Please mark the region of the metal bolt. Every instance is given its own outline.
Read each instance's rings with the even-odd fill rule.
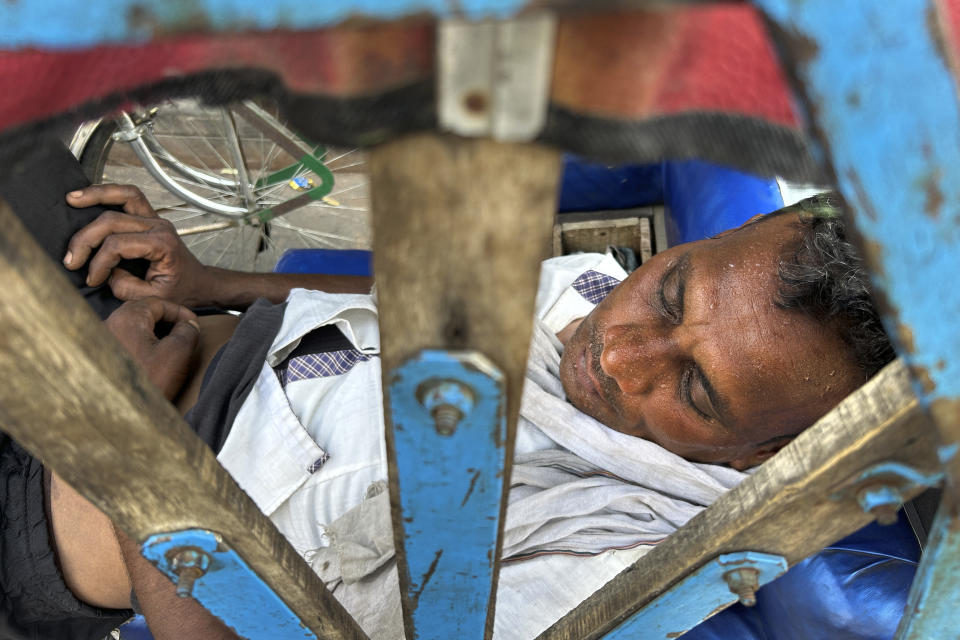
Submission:
[[[874,485],[862,489],[858,494],[858,501],[864,511],[875,517],[878,523],[882,525],[891,525],[897,523],[897,513],[903,502],[903,497],[898,488],[888,485]]]
[[[170,568],[178,577],[177,581],[176,592],[179,597],[186,597],[191,596],[195,581],[206,573],[210,563],[210,556],[201,549],[193,548],[178,548],[168,553]]]
[[[445,436],[453,434],[463,414],[454,406],[444,404],[436,407],[432,413],[435,423],[435,427],[438,433]]]
[[[722,576],[727,583],[732,593],[738,596],[740,603],[748,607],[756,605],[756,592],[759,587],[758,579],[759,575],[759,570],[748,567],[744,567],[725,572]]]
[[[460,421],[472,408],[474,401],[474,392],[470,387],[454,380],[431,380],[423,384],[417,391],[417,395],[421,403],[430,413],[434,420],[437,433],[444,436],[453,435]]]

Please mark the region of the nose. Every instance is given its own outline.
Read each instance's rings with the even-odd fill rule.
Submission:
[[[606,375],[613,379],[624,394],[637,395],[648,393],[662,376],[676,352],[676,342],[668,332],[653,330],[646,330],[634,325],[618,325],[606,328],[603,338],[603,348],[600,359],[600,367]]]

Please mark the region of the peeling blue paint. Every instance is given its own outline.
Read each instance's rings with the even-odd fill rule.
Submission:
[[[757,587],[762,586],[787,571],[787,561],[780,556],[748,551],[722,555],[710,561],[689,575],[668,591],[634,614],[605,636],[605,640],[611,640],[675,638],[739,599],[725,580],[724,574],[739,569],[751,569],[757,571]]]
[[[938,447],[937,452],[938,458],[941,464],[945,464],[952,460],[957,454],[958,450],[960,450],[960,445],[953,443],[955,444],[946,445]]]
[[[890,334],[898,336],[898,348],[921,377],[917,389],[924,406],[940,398],[960,398],[960,290],[954,281],[960,272],[960,114],[955,83],[932,28],[930,0],[867,1],[857,0],[755,0],[797,45],[788,53],[799,61],[798,74],[813,107],[819,129],[824,132],[842,193],[856,211],[856,225],[882,268],[873,276],[892,312],[885,318]]]
[[[516,14],[529,3],[525,0],[344,0],[306,2],[287,0],[100,0],[94,2],[77,2],[69,0],[21,0],[0,3],[0,48],[40,47],[51,48],[82,48],[99,44],[143,41],[155,33],[204,30],[214,31],[287,29],[306,30],[336,24],[352,17],[392,20],[423,13],[439,17],[460,16],[471,19],[504,18]]]
[[[485,357],[473,352],[448,352],[425,350],[390,373],[389,400],[399,482],[405,557],[410,581],[407,596],[418,638],[483,638],[493,574],[493,562],[500,516],[500,502],[505,480],[506,451],[505,393],[503,376]],[[454,431],[439,430],[424,390],[444,386],[464,389],[471,397],[470,403],[456,403],[463,412]]]
[[[210,557],[203,574],[195,580],[189,591],[191,596],[243,638],[258,639],[267,638],[316,639],[316,635],[302,624],[299,618],[249,567],[240,556],[210,531],[197,528],[151,536],[141,545],[141,554],[177,585],[180,578],[171,566],[171,561],[177,550],[183,548],[200,550]]]

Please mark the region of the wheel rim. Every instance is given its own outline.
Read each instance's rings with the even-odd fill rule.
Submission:
[[[308,247],[331,248],[369,248],[369,196],[365,156],[361,150],[315,149],[315,156],[333,175],[332,189],[323,199],[311,199],[308,205],[265,221],[281,203],[298,197],[304,200],[305,189],[293,185],[299,182],[308,187],[323,180],[254,126],[224,109],[201,106],[188,99],[160,104],[151,118],[150,135],[142,137],[146,146],[163,167],[164,177],[209,200],[237,206],[243,212],[228,216],[209,213],[171,194],[169,189],[148,177],[126,143],[115,142],[109,152],[103,175],[104,181],[132,182],[141,188],[160,214],[175,224],[186,245],[206,264],[242,270],[271,270],[284,249]],[[249,189],[243,189],[237,180],[245,172]],[[174,170],[174,159],[189,170]],[[244,162],[238,169],[238,158]],[[275,106],[267,109],[275,114]]]

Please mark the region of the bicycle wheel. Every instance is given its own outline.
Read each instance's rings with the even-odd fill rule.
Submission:
[[[275,105],[245,103],[223,107],[208,107],[190,99],[179,99],[121,115],[117,120],[103,122],[96,130],[79,159],[92,182],[119,182],[137,184],[161,216],[173,221],[185,243],[203,263],[232,269],[269,271],[286,248],[370,248],[369,196],[365,154],[359,150],[342,150],[309,145],[284,129]],[[310,155],[296,156],[298,147]],[[139,157],[132,145],[140,144]]]

